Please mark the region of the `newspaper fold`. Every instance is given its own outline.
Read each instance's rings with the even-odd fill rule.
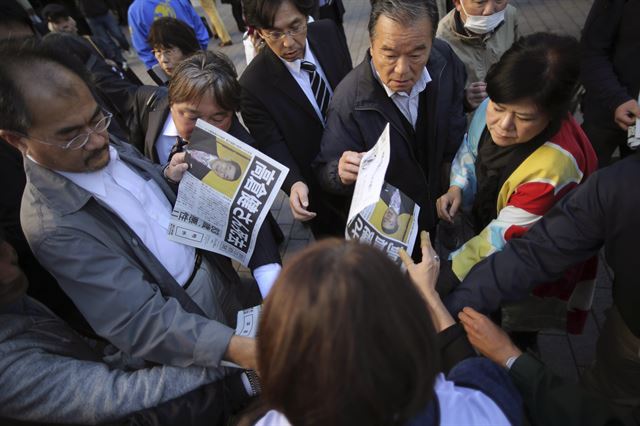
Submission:
[[[256,338],[258,329],[259,321],[262,309],[262,305],[258,305],[251,308],[245,309],[237,312],[237,319],[235,335],[253,338]],[[232,362],[223,360],[220,365],[223,367],[242,368],[242,367]]]
[[[187,161],[190,167],[181,180],[169,228],[169,239],[188,245],[228,256],[246,266],[254,250],[258,233],[288,172],[288,168],[228,134],[202,120],[198,120],[187,148]]]
[[[627,144],[631,149],[635,150],[640,147],[640,118],[636,118],[635,124],[629,127],[627,133]],[[638,104],[640,104],[640,93],[638,99]]]
[[[417,204],[398,189],[384,180],[390,157],[390,135],[388,123],[375,146],[362,157],[349,213],[345,234],[346,238],[358,240],[362,243],[374,246],[383,251],[398,265],[402,263],[399,257],[399,251],[402,247],[411,254],[416,239],[418,228],[417,221],[420,208]]]

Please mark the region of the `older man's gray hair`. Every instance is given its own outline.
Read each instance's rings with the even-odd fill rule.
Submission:
[[[380,15],[404,25],[409,26],[418,20],[426,18],[431,22],[432,28],[432,36],[435,37],[438,21],[438,12],[436,4],[434,0],[371,0],[371,12],[368,27],[370,38],[373,39],[375,35],[375,27]]]
[[[169,102],[172,104],[184,102],[197,102],[204,96],[213,95],[216,102],[220,108],[229,111],[238,111],[240,107],[240,95],[241,89],[237,79],[237,73],[233,64],[227,56],[219,52],[203,51],[195,54],[180,63],[175,69],[169,85]]]

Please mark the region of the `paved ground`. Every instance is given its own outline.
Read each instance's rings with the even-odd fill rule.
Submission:
[[[541,334],[539,341],[541,354],[545,362],[560,375],[577,381],[584,370],[593,360],[596,339],[603,322],[605,309],[611,305],[611,274],[601,263],[598,278],[598,285],[594,302],[595,308],[589,317],[585,333],[580,336],[568,336],[562,331],[549,331]],[[521,33],[526,34],[538,31],[549,31],[568,34],[578,38],[593,0],[511,0],[521,13]],[[363,59],[369,44],[367,26],[370,4],[370,0],[344,0],[346,11],[344,26],[354,65]],[[282,195],[277,198],[272,210],[287,238],[281,246],[285,261],[293,253],[306,246],[313,239],[306,228],[292,218],[286,197]],[[235,63],[240,74],[245,68],[244,53],[241,41],[241,34],[237,32],[229,5],[218,5],[219,11],[232,37],[233,45],[222,49]],[[139,61],[133,60],[132,65],[135,70],[144,72]],[[218,49],[216,40],[212,40],[209,49]],[[242,273],[248,272],[240,267]]]

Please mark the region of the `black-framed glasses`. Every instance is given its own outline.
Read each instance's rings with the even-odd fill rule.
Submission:
[[[113,114],[109,112],[103,111],[103,116],[95,125],[90,128],[89,132],[78,135],[65,143],[62,144],[58,143],[54,143],[44,140],[27,135],[23,136],[43,144],[59,147],[60,149],[67,150],[76,150],[86,146],[92,133],[101,133],[107,130],[112,120]]]
[[[292,37],[297,35],[305,31],[307,27],[306,23],[301,23],[293,26],[287,30],[283,31],[276,31],[278,30],[271,31],[267,30],[263,30],[262,33],[265,37],[272,41],[277,41],[281,40],[286,36]]]

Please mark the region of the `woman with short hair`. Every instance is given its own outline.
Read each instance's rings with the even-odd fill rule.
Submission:
[[[462,280],[473,266],[491,254],[502,249],[509,239],[521,236],[543,216],[555,203],[589,176],[597,167],[596,157],[589,141],[570,113],[570,107],[576,90],[579,71],[579,44],[573,37],[542,33],[536,33],[518,40],[489,71],[486,78],[488,98],[476,110],[467,133],[452,164],[449,191],[436,201],[438,215],[443,220],[453,222],[458,210],[462,209],[463,223],[469,223],[474,235],[450,255],[453,283],[441,283],[444,289]],[[556,296],[552,299],[531,299],[538,322],[525,324],[526,316],[517,312],[503,317],[509,328],[533,331],[548,327],[568,327],[570,331],[580,332],[590,305],[595,269],[592,261],[587,266],[579,265],[566,273],[562,280],[536,290],[537,296]],[[564,307],[574,316],[556,315]],[[566,303],[575,288],[572,304]]]
[[[148,42],[156,59],[162,70],[170,78],[173,74],[175,69],[181,61],[201,50],[199,42],[193,29],[185,23],[175,18],[169,17],[165,17],[155,20],[151,26],[148,37]]]

